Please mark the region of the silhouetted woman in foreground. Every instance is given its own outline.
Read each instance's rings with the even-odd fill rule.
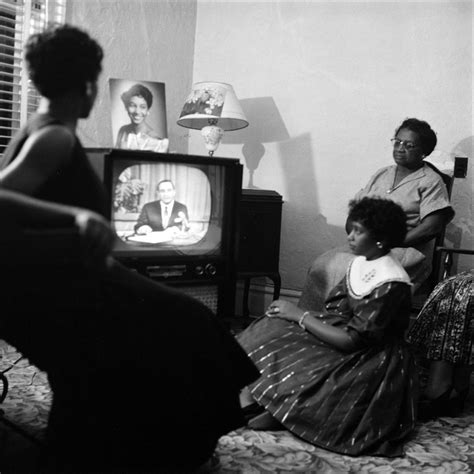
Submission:
[[[258,372],[237,343],[206,306],[187,295],[156,283],[125,268],[108,255],[92,265],[56,266],[31,264],[15,275],[8,274],[6,289],[13,297],[3,313],[2,336],[35,364],[47,372],[54,395],[42,468],[47,472],[192,472],[212,455],[219,437],[244,423],[238,397],[239,390],[258,376]],[[0,187],[52,202],[90,210],[105,216],[108,204],[102,183],[93,171],[76,133],[77,121],[88,117],[95,100],[103,53],[101,47],[83,30],[67,25],[50,28],[29,38],[26,47],[26,59],[32,81],[42,95],[38,111],[12,141],[5,153],[0,173]]]

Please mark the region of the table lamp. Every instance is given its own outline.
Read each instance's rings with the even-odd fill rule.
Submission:
[[[181,126],[188,128],[201,130],[209,155],[212,156],[220,144],[224,131],[229,131],[241,129],[249,125],[232,86],[226,83],[216,82],[199,82],[194,84],[191,92],[186,100],[177,123]]]

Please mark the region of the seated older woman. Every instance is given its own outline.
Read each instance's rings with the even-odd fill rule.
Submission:
[[[395,130],[395,136],[392,140],[394,165],[381,168],[372,176],[366,186],[356,194],[355,199],[370,196],[388,197],[401,206],[407,217],[408,232],[402,246],[391,250],[408,273],[413,284],[413,291],[417,290],[431,273],[431,257],[433,250],[434,238],[440,231],[454,216],[454,212],[450,204],[447,190],[440,173],[432,166],[426,164],[424,160],[435,148],[437,141],[436,135],[427,122],[412,118],[408,118]],[[331,289],[342,277],[353,256],[346,245],[331,250],[318,257],[310,268],[299,304],[301,307],[322,308],[325,298]]]

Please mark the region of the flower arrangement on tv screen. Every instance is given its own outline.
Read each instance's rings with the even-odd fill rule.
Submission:
[[[119,212],[132,213],[140,212],[139,211],[140,198],[144,191],[146,186],[144,182],[137,178],[131,178],[129,174],[125,173],[122,173],[115,188],[114,203],[114,210]]]

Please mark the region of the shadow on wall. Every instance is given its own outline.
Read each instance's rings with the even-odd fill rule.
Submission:
[[[256,188],[253,182],[253,177],[254,173],[258,168],[261,160],[265,153],[265,143],[279,142],[289,139],[289,135],[279,111],[272,97],[260,97],[239,100],[240,104],[249,123],[248,127],[242,131],[237,131],[224,135],[223,139],[223,143],[232,144],[243,144],[242,152],[245,160],[246,167],[249,169],[249,182],[246,187],[252,189]]]
[[[346,234],[343,227],[328,224],[327,219],[321,212],[317,181],[317,150],[313,150],[312,146],[311,135],[307,133],[278,144],[281,165],[286,182],[283,211],[282,242],[280,260],[280,265],[283,287],[298,290],[302,288],[306,275],[307,270],[315,258],[332,247],[342,244],[346,241]]]
[[[468,166],[466,178],[455,178],[451,199],[453,208],[455,209],[456,214],[453,220],[448,226],[446,232],[446,245],[456,248],[461,248],[474,249],[473,245],[474,239],[474,224],[472,216],[473,190],[473,167],[472,163],[474,148],[474,137],[470,136],[460,141],[453,149],[451,156],[455,156],[468,157]],[[460,272],[474,267],[474,256],[464,255],[454,255],[452,273]]]
[[[315,178],[317,175],[316,162],[312,147],[311,135],[307,133],[287,140],[278,144],[278,154],[282,169],[282,174],[285,178],[285,191],[282,215],[281,247],[280,254],[280,271],[282,279],[282,298],[292,301],[297,303],[306,278],[306,274],[314,259],[322,253],[335,246],[342,245],[346,240],[346,234],[343,227],[328,224],[326,216],[321,215],[317,183]],[[262,279],[253,279],[251,297],[249,303],[251,315],[262,315],[271,300],[271,289],[265,287],[266,280]]]

